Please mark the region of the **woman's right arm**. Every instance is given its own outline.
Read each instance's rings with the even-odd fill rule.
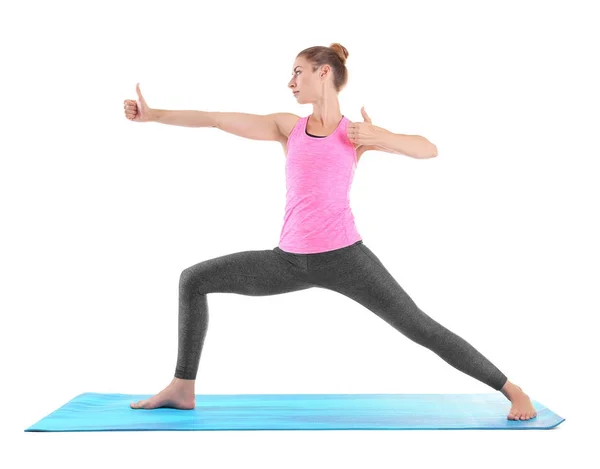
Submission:
[[[216,127],[215,113],[192,110],[175,110],[149,109],[149,121],[162,123],[172,125],[190,127]]]
[[[151,109],[149,121],[173,125],[189,127],[214,127],[235,135],[254,140],[281,141],[283,137],[287,139],[285,119],[290,117],[290,113],[278,113],[263,115],[235,112],[210,112],[191,110],[173,110]]]

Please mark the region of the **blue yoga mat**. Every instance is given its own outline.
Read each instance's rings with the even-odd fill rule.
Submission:
[[[511,404],[501,393],[477,394],[197,394],[195,410],[183,410],[167,408],[147,409],[131,409],[129,403],[148,398],[153,395],[88,393],[81,394],[25,430],[54,432],[65,431],[198,430],[389,430],[496,429],[520,430],[553,428],[565,420],[538,402],[532,400],[538,416],[530,420],[518,421],[507,419]]]

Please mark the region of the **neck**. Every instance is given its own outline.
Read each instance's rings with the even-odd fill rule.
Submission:
[[[337,98],[330,98],[324,97],[323,99],[313,104],[313,112],[310,119],[312,125],[319,126],[326,128],[337,125],[342,118],[339,102]]]

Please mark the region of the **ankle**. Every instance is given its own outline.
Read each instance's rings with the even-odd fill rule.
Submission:
[[[195,379],[183,379],[174,377],[170,385],[180,388],[184,388],[185,389],[190,388],[194,388],[195,384]]]
[[[509,380],[508,379],[502,388],[501,391],[504,395],[508,397],[519,393],[522,392],[521,388],[516,385]]]

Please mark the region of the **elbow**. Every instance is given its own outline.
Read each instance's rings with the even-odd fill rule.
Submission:
[[[426,159],[433,158],[438,155],[438,151],[437,146],[430,141],[426,138],[420,135],[421,143],[420,154],[419,158]]]
[[[437,157],[438,153],[437,147],[433,144],[430,144],[426,152],[423,153],[421,157],[423,159],[427,159]]]

